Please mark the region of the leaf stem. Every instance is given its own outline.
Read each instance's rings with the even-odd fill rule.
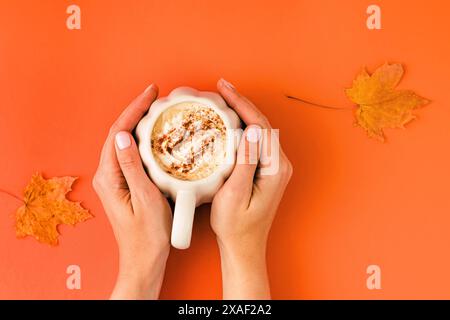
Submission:
[[[307,104],[318,107],[327,109],[338,110],[351,110],[351,108],[345,107],[333,107],[319,104],[312,102],[296,97],[288,95],[285,96],[289,99],[295,100],[306,104]]]
[[[24,202],[23,199],[20,198],[14,194],[2,189],[0,189],[0,193],[3,193],[8,195],[18,200],[23,203]]]

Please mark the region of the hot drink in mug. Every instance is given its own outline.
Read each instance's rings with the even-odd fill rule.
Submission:
[[[236,159],[236,151],[240,136],[240,120],[234,111],[228,107],[220,95],[212,92],[201,92],[191,88],[182,87],[172,91],[168,97],[156,100],[152,105],[148,113],[139,123],[136,130],[140,154],[144,164],[153,182],[167,195],[175,201],[175,206],[171,240],[173,246],[180,249],[188,248],[190,244],[195,208],[204,203],[211,202],[215,194],[231,173]]]

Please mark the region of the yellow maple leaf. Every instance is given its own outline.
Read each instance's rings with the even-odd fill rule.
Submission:
[[[412,111],[417,108],[427,105],[430,101],[408,90],[396,90],[396,87],[405,73],[401,64],[386,64],[380,67],[370,76],[364,69],[353,82],[353,86],[345,91],[349,99],[358,105],[356,112],[356,124],[365,129],[369,136],[377,138],[382,141],[385,141],[383,128],[404,128],[404,125],[414,119],[415,117]]]
[[[19,208],[16,213],[16,235],[20,238],[27,236],[33,236],[40,242],[49,244],[54,246],[58,244],[58,236],[57,225],[62,224],[75,225],[76,223],[84,221],[92,217],[88,210],[84,209],[79,202],[73,202],[66,199],[66,195],[71,189],[72,184],[78,178],[72,177],[63,177],[53,178],[46,180],[39,173],[35,173],[24,192],[24,205]]]

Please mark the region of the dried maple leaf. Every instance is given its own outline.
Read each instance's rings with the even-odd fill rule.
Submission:
[[[405,124],[416,118],[411,110],[427,105],[430,101],[417,95],[413,92],[408,90],[394,90],[402,78],[404,73],[403,68],[401,64],[385,64],[380,67],[370,76],[364,69],[353,82],[352,88],[346,89],[346,93],[347,97],[359,106],[356,112],[356,124],[364,128],[369,136],[377,138],[382,141],[385,141],[383,128],[404,128]]]
[[[77,202],[68,201],[65,196],[71,189],[72,184],[78,178],[68,177],[53,178],[46,180],[37,172],[31,180],[24,192],[24,205],[17,210],[16,215],[16,233],[17,237],[33,236],[40,242],[49,244],[54,246],[58,244],[58,236],[57,225],[64,224],[75,225],[76,223],[85,221],[93,216]]]

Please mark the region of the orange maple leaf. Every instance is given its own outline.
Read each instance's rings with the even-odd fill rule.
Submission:
[[[369,136],[377,138],[382,141],[385,140],[383,128],[404,128],[404,125],[415,118],[412,110],[427,105],[430,101],[417,95],[413,91],[405,90],[394,90],[402,78],[404,73],[403,68],[401,64],[386,64],[380,67],[370,76],[364,69],[353,82],[352,88],[346,89],[346,94],[350,100],[358,105],[356,112],[356,124],[364,128]]]
[[[58,244],[58,236],[57,225],[62,224],[75,225],[76,223],[84,221],[92,217],[88,210],[84,209],[79,202],[73,202],[66,199],[66,195],[71,189],[72,184],[78,178],[72,177],[65,177],[53,178],[46,180],[38,173],[36,173],[24,191],[24,205],[19,208],[16,213],[16,235],[20,238],[27,236],[33,236],[40,242],[49,244],[54,246]]]

